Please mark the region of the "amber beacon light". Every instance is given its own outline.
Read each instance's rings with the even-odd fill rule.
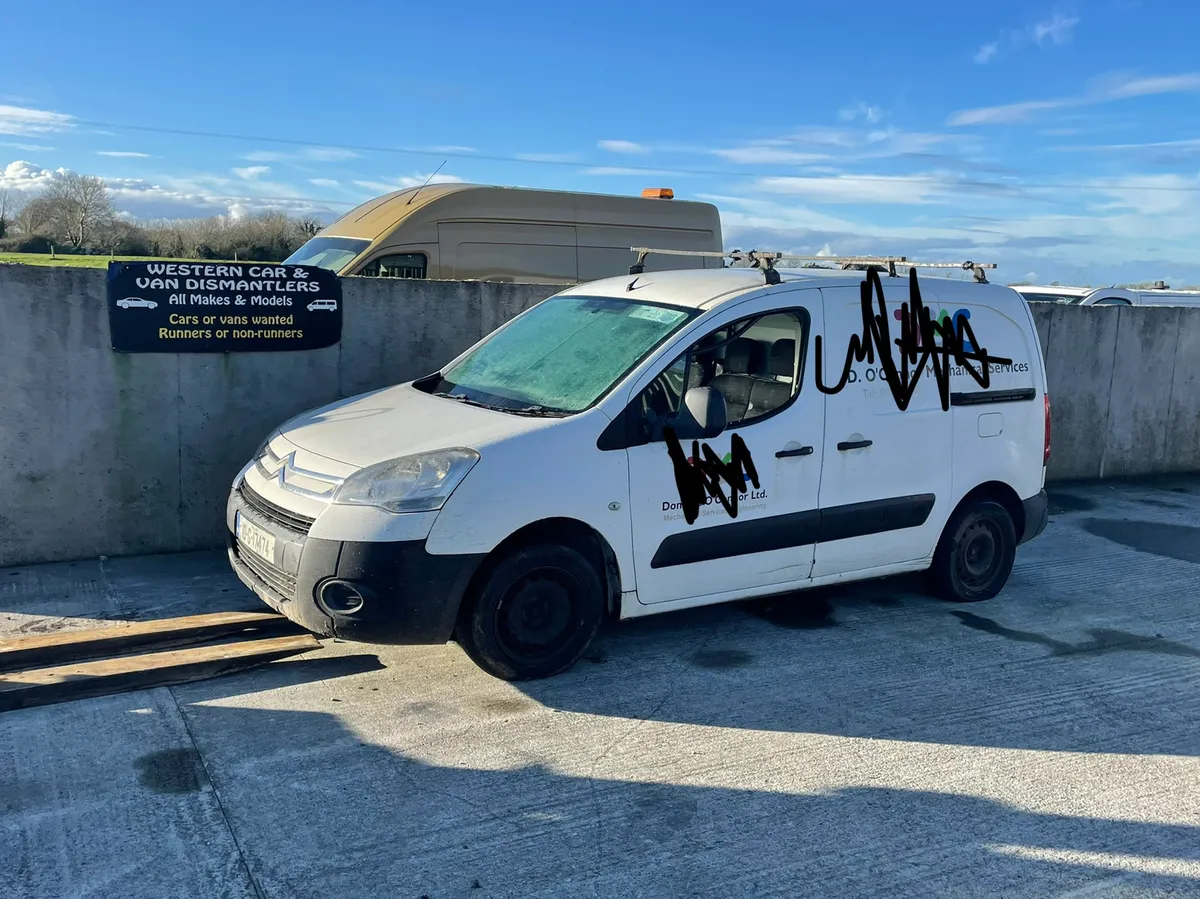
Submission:
[[[673,189],[669,188],[645,188],[642,192],[642,197],[652,199],[674,199],[674,194]]]

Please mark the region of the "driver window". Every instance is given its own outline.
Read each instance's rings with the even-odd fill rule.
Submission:
[[[740,320],[708,334],[690,347],[641,392],[639,397],[643,434],[650,439],[660,439],[663,421],[677,411],[687,389],[707,386],[719,391],[725,399],[729,426],[744,426],[770,414],[788,403],[800,389],[800,352],[804,345],[804,326],[799,315],[791,311],[771,313]]]

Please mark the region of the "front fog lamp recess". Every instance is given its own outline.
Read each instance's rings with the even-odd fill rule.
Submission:
[[[317,596],[318,602],[322,609],[329,614],[343,616],[352,615],[361,610],[365,602],[364,596],[354,584],[344,581],[334,580],[327,582],[320,587]]]
[[[469,448],[455,447],[393,459],[367,467],[348,477],[338,490],[333,500],[337,504],[374,506],[393,513],[433,511],[440,509],[458,485],[480,458],[479,453]]]

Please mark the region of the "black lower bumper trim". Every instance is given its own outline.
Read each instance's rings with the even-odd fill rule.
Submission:
[[[239,579],[273,609],[318,635],[379,644],[438,644],[450,640],[462,601],[484,555],[438,555],[427,553],[424,541],[381,543],[356,543],[307,538],[301,557],[293,595],[280,594],[278,587],[263,580],[239,555],[239,550],[231,534],[227,546],[230,562]],[[335,580],[359,586],[365,601],[353,614],[330,614],[317,603],[318,592],[327,582]]]
[[[1040,535],[1046,528],[1048,521],[1048,492],[1043,488],[1038,494],[1022,501],[1024,512],[1024,532],[1017,543],[1022,544],[1031,540]]]

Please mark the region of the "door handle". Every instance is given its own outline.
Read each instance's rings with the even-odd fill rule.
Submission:
[[[860,441],[839,442],[836,448],[840,451],[844,451],[868,447],[872,445],[872,440],[858,440]]]
[[[775,455],[778,458],[811,455],[814,451],[813,446],[804,446],[794,449],[788,449],[777,451]]]

